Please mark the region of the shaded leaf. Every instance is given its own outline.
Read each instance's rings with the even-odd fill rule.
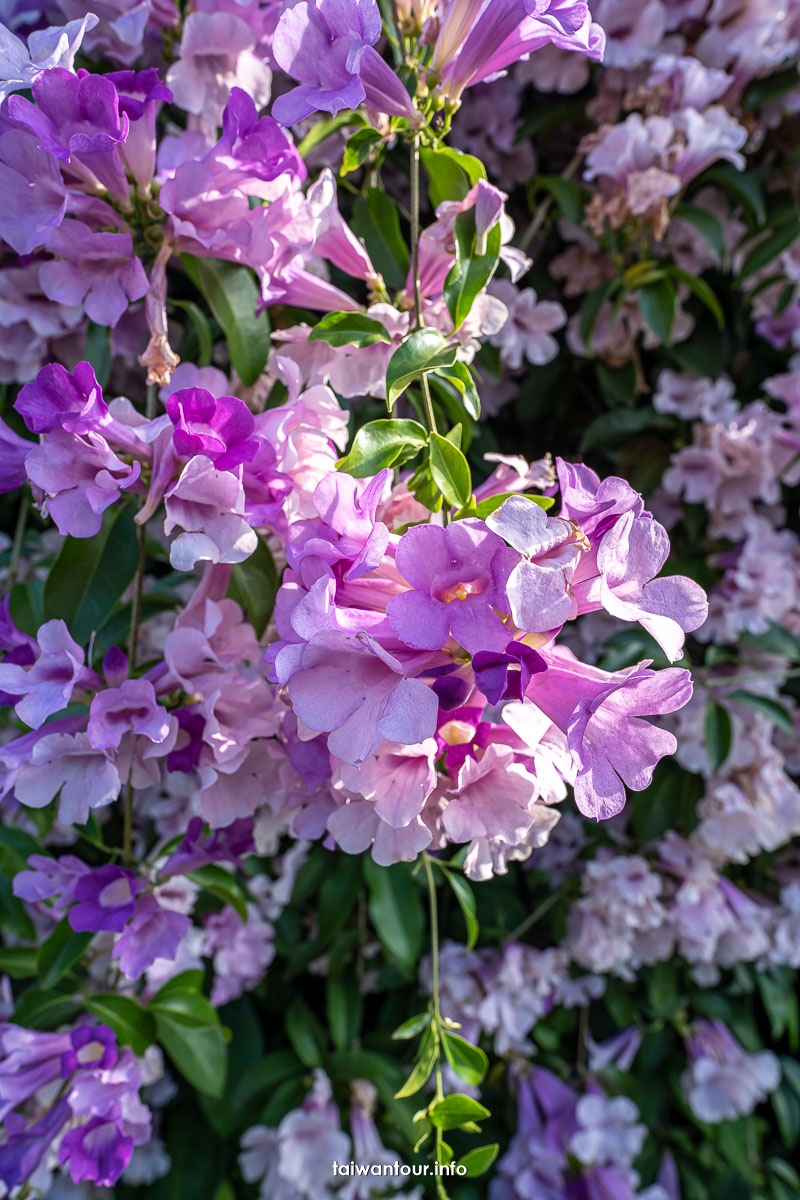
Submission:
[[[309,334],[309,341],[322,341],[335,347],[351,344],[361,348],[380,342],[391,343],[391,338],[382,323],[360,312],[335,312],[324,315]]]
[[[226,338],[232,366],[246,386],[255,384],[266,364],[270,346],[270,327],[266,312],[256,313],[261,299],[255,277],[250,268],[220,259],[182,255],[181,260],[189,277],[207,301]]]
[[[387,406],[391,410],[398,398],[413,381],[428,371],[450,366],[456,361],[457,345],[449,343],[440,331],[430,328],[424,328],[415,331],[399,346],[390,359],[387,370],[386,384]]]

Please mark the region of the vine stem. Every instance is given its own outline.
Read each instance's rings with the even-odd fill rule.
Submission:
[[[519,245],[520,249],[526,250],[542,225],[554,201],[554,197],[548,193],[546,198],[539,204],[521,238]],[[581,163],[583,155],[579,153],[574,156],[561,174],[561,178],[565,180],[571,179]]]
[[[129,672],[133,672],[135,667],[141,620],[144,576],[146,567],[147,547],[146,523],[137,525],[138,560],[134,582],[128,643],[128,654]],[[123,837],[122,856],[124,864],[129,866],[132,855],[133,820],[133,784],[129,773],[125,794],[123,814]],[[156,415],[157,403],[157,386],[153,383],[147,385],[146,400],[146,415],[148,420],[152,420]]]
[[[411,250],[414,303],[414,329],[417,330],[423,327],[421,294],[419,272],[420,201],[419,138],[416,134],[411,141],[410,173],[411,193],[411,211],[410,215],[411,235]],[[421,387],[426,419],[432,433],[438,432],[427,375],[423,373],[421,380]]]
[[[439,943],[438,908],[434,875],[431,858],[424,852],[423,857],[428,891],[430,920],[433,1017],[437,1042],[437,1051],[440,1055],[440,1032],[443,1025],[440,1008],[439,989]],[[436,1093],[436,1101],[444,1099],[444,1093],[440,1061],[437,1060],[435,1071]],[[443,1131],[437,1127],[435,1131],[436,1143],[436,1162],[442,1164]],[[449,1200],[440,1176],[436,1176],[436,1189],[438,1200]]]
[[[504,940],[506,942],[515,941],[525,933],[555,905],[562,897],[563,891],[559,888],[537,906],[529,916],[522,921]]]
[[[10,558],[8,577],[8,584],[9,590],[16,581],[25,535],[30,507],[30,494],[26,487],[21,499],[16,522]]]

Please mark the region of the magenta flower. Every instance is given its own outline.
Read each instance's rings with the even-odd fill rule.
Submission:
[[[416,649],[438,649],[445,646],[450,636],[470,653],[488,649],[504,651],[510,638],[498,612],[508,613],[509,605],[506,588],[511,572],[521,558],[480,520],[470,518],[454,522],[445,528],[431,525],[416,525],[402,536],[396,550],[396,567],[412,588],[393,597],[387,605],[387,618],[394,632],[408,645]]]
[[[647,670],[647,661],[615,675],[580,663],[568,650],[542,651],[548,669],[534,676],[527,695],[566,735],[577,769],[574,798],[582,814],[604,820],[618,813],[625,805],[625,786],[639,792],[651,784],[654,767],[662,757],[676,753],[677,741],[672,733],[642,721],[642,717],[663,715],[683,707],[691,698],[692,684],[689,672],[681,669]]]
[[[274,101],[273,114],[283,125],[294,125],[319,109],[334,114],[344,109],[357,107],[363,101],[379,112],[402,116],[416,123],[418,117],[408,94],[395,73],[373,48],[381,33],[381,15],[376,0],[303,0],[282,13],[273,38],[273,54],[278,65],[302,85]]]
[[[493,651],[480,651],[473,656],[472,665],[476,685],[492,705],[504,700],[522,701],[533,674],[546,669],[547,664],[540,655],[520,641],[510,641],[503,652]]]
[[[136,895],[146,887],[146,883],[132,871],[109,863],[86,873],[80,877],[75,886],[74,893],[76,903],[69,913],[69,923],[75,931],[106,931],[121,932],[136,909]]]
[[[32,86],[34,104],[17,94],[8,99],[8,112],[13,121],[36,136],[42,149],[61,161],[83,171],[93,188],[97,182],[126,203],[130,192],[117,147],[126,140],[129,124],[128,117],[120,111],[118,93],[112,82],[101,75],[75,74],[61,68],[53,68],[39,76]]]
[[[434,733],[438,706],[436,695],[421,681],[407,677],[400,661],[385,651],[369,634],[361,633],[354,636],[335,630],[317,633],[303,650],[300,669],[293,674],[288,688],[295,714],[313,731],[328,733],[328,750],[347,763],[361,763],[371,756],[384,739],[408,745],[419,743]]]
[[[214,397],[213,393],[202,387],[191,387],[174,392],[166,401],[167,412],[175,428],[173,439],[176,451],[184,456],[203,455],[210,459],[218,470],[231,470],[254,457],[258,449],[258,440],[252,436],[255,426],[254,416],[243,401],[233,396]]]
[[[63,428],[68,432],[81,435],[101,428],[112,420],[91,364],[79,362],[72,374],[59,363],[46,364],[38,373],[35,380],[26,384],[20,391],[14,406],[32,433],[40,434]]]
[[[21,1114],[10,1111],[3,1120],[6,1139],[0,1147],[0,1180],[8,1189],[14,1189],[26,1183],[34,1174],[52,1143],[71,1115],[67,1101],[62,1099],[54,1104],[38,1121],[26,1126],[26,1118]]]
[[[25,468],[25,459],[30,450],[34,448],[34,443],[21,437],[10,428],[0,418],[0,493],[10,492],[19,488],[26,482],[27,476]]]
[[[171,101],[173,97],[170,89],[160,82],[156,68],[150,68],[139,72],[131,70],[108,73],[106,77],[114,84],[118,92],[120,112],[127,116],[130,122],[127,139],[119,149],[124,162],[141,190],[148,188],[155,172],[156,162],[156,118],[162,103]]]

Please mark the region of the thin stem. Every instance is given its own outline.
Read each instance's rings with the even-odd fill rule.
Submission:
[[[523,935],[557,903],[562,898],[562,889],[558,889],[548,897],[541,903],[537,907],[531,914],[504,939],[505,942],[515,941]]]
[[[124,866],[129,867],[132,859],[133,823],[133,786],[131,778],[129,777],[126,788],[123,811],[123,835],[122,858]]]
[[[423,323],[419,273],[420,198],[419,147],[418,135],[414,135],[411,142],[410,176],[411,192],[411,251],[413,278],[414,304],[414,329],[420,329]]]
[[[437,896],[432,861],[429,855],[424,852],[423,857],[428,890],[431,937],[431,961],[433,1016],[439,1056],[441,1052],[441,1031],[443,1024],[440,1008],[439,989],[439,937]],[[444,1093],[440,1059],[437,1059],[435,1071],[436,1092],[434,1097],[437,1101],[444,1098]],[[435,1131],[436,1160],[440,1165],[443,1160],[442,1155],[443,1131],[437,1127]],[[439,1200],[449,1200],[440,1176],[436,1176],[436,1192]]]
[[[23,493],[18,512],[12,547],[8,575],[8,588],[12,587],[16,580],[19,567],[19,563],[23,546],[30,507],[30,494],[27,487]]]
[[[146,562],[146,526],[137,524],[137,539],[139,551],[139,558],[134,583],[134,588],[132,600],[131,618],[128,642],[128,650],[129,670],[133,672],[137,653],[142,604],[143,584]]]
[[[520,249],[526,250],[544,222],[554,199],[549,193],[546,198],[539,204],[532,217],[531,221],[523,234],[519,244]],[[561,175],[562,179],[569,180],[574,174],[582,160],[582,154],[578,153],[571,160]]]
[[[421,378],[421,385],[426,418],[430,429],[434,433],[438,432],[427,375],[423,374]]]

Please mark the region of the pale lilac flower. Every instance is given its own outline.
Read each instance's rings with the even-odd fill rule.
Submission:
[[[31,904],[53,898],[53,910],[59,912],[69,907],[73,901],[75,885],[80,877],[91,870],[83,861],[71,855],[64,855],[57,859],[45,855],[34,854],[27,859],[28,869],[18,872],[14,877],[12,886],[14,895]]]
[[[182,940],[190,930],[191,924],[190,918],[182,913],[160,905],[152,894],[146,894],[136,901],[135,911],[115,944],[112,955],[116,959],[123,974],[129,979],[137,979],[158,959],[174,960],[178,954]]]
[[[332,753],[347,763],[360,763],[370,757],[384,739],[410,745],[417,744],[433,733],[438,705],[437,697],[421,680],[407,677],[400,661],[386,651],[368,634],[351,635],[335,630],[315,634],[303,650],[300,669],[293,674],[289,684],[289,693],[295,713],[312,730],[329,733],[328,746]]]
[[[120,776],[115,766],[104,754],[93,749],[84,733],[52,732],[38,738],[27,762],[17,770],[14,781],[14,793],[17,800],[27,807],[42,808],[58,797],[58,819],[65,824],[86,824],[91,809],[107,806],[116,799],[121,789]]]
[[[198,561],[223,562],[242,562],[257,548],[258,537],[244,516],[245,496],[241,482],[233,473],[216,469],[210,458],[200,455],[189,460],[178,479],[165,493],[166,510],[165,531],[169,535],[177,526],[185,531],[174,540],[170,549],[170,561],[177,570],[190,570]]]
[[[89,743],[94,749],[103,750],[117,749],[126,733],[145,737],[155,743],[163,743],[174,729],[175,719],[157,703],[153,684],[147,679],[126,679],[119,688],[108,688],[98,693],[91,702],[87,732]]]
[[[13,696],[20,697],[15,704],[17,714],[31,729],[37,729],[51,716],[68,706],[75,687],[90,684],[94,679],[94,673],[84,668],[84,651],[72,638],[64,621],[53,619],[42,625],[37,634],[36,645],[38,652],[35,662],[27,668],[8,661],[0,663],[0,688]]]
[[[140,477],[141,465],[137,460],[128,464],[113,451],[102,434],[91,431],[81,438],[56,428],[42,445],[32,449],[25,460],[29,480],[44,494],[44,504],[58,527],[60,533],[81,538],[92,537],[100,531],[104,511],[118,500],[121,492],[135,485]]]
[[[66,192],[57,161],[39,149],[37,138],[0,115],[0,232],[0,236],[19,254],[27,254],[42,245],[52,230],[62,222],[66,210]]]
[[[480,759],[468,757],[460,769],[455,786],[446,790],[442,824],[453,842],[463,842],[484,838],[498,840],[512,846],[521,841],[533,826],[544,822],[548,828],[558,820],[558,812],[536,804],[538,785],[536,778],[514,759],[514,752],[508,747],[495,744],[488,746]]]
[[[393,630],[407,645],[417,649],[440,649],[451,637],[471,653],[484,649],[504,650],[510,638],[495,610],[507,610],[506,584],[520,557],[480,520],[470,518],[452,523],[444,529],[433,525],[416,525],[402,536],[396,550],[396,568],[412,587],[392,597],[387,606],[387,618]]]
[[[132,301],[141,299],[147,292],[149,284],[140,260],[133,253],[133,242],[130,234],[92,231],[80,220],[69,220],[53,231],[47,240],[47,249],[58,258],[41,264],[39,275],[43,291],[52,300],[67,305],[83,305],[86,315],[97,324],[115,326]]]
[[[418,745],[399,745],[385,741],[372,757],[360,765],[340,764],[331,776],[333,789],[342,788],[348,792],[373,802],[377,816],[393,828],[404,828],[421,813],[428,798],[435,788],[437,779],[434,763],[437,748],[434,739],[428,739]]]
[[[270,96],[272,73],[261,57],[255,53],[256,40],[246,22],[232,12],[195,12],[190,13],[185,21],[177,60],[167,71],[167,82],[178,105],[187,112],[198,115],[211,127],[218,125],[232,89],[236,87],[248,94],[259,109],[265,106]]]
[[[611,1164],[630,1166],[643,1147],[647,1131],[645,1126],[637,1121],[639,1114],[636,1104],[626,1096],[617,1096],[611,1099],[598,1092],[590,1092],[579,1099],[575,1112],[579,1128],[571,1137],[569,1145],[572,1152],[579,1161],[586,1165],[598,1165]]]
[[[554,360],[558,352],[558,344],[552,333],[566,324],[567,318],[566,312],[560,304],[550,301],[538,301],[536,292],[532,288],[518,289],[508,280],[496,280],[491,283],[489,292],[505,304],[509,312],[508,319],[499,332],[490,338],[490,343],[500,349],[500,358],[504,365],[513,370],[519,370],[523,365],[523,358],[537,367]]]
[[[14,35],[5,24],[0,25],[0,101],[16,90],[28,90],[41,73],[53,67],[62,67],[70,71],[74,69],[74,59],[87,32],[98,24],[98,18],[92,13],[87,13],[82,19],[73,20],[62,26],[50,26],[44,29],[33,31],[28,38],[27,48],[22,40]]]
[[[781,1076],[780,1065],[775,1055],[768,1050],[753,1054],[745,1052],[728,1028],[720,1020],[694,1022],[688,1042],[690,1065],[683,1078],[683,1086],[688,1104],[698,1120],[708,1123],[718,1123],[748,1115],[779,1086]]]
[[[211,994],[211,1003],[220,1006],[255,988],[264,977],[275,955],[273,927],[262,915],[256,905],[249,903],[246,922],[230,905],[211,915],[205,920],[203,955],[213,959],[215,976]]]

